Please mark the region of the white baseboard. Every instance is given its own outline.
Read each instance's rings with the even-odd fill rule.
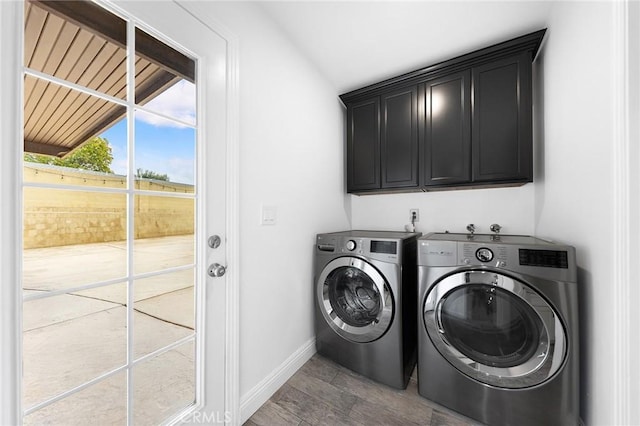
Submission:
[[[306,342],[259,383],[246,394],[241,397],[240,414],[241,424],[250,418],[288,379],[292,377],[299,368],[303,366],[316,352],[315,337]]]

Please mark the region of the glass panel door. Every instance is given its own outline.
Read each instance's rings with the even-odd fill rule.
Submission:
[[[197,377],[200,366],[198,323],[199,266],[196,236],[198,232],[201,197],[197,183],[198,127],[196,105],[196,60],[180,48],[159,39],[125,14],[112,12],[90,1],[76,2],[70,9],[65,2],[25,2],[24,27],[24,132],[22,289],[23,293],[23,351],[22,407],[24,424],[159,424],[177,415],[198,401]]]

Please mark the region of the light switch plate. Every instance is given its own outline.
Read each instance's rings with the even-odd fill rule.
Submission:
[[[261,211],[261,225],[276,225],[277,221],[277,206],[262,206]]]

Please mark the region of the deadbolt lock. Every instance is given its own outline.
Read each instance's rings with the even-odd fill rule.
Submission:
[[[221,244],[221,237],[217,235],[212,235],[212,236],[208,238],[208,244],[210,248],[214,249],[218,248]]]

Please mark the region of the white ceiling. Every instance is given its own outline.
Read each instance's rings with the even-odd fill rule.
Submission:
[[[266,1],[260,3],[266,13],[277,23],[293,42],[318,68],[335,87],[340,94],[407,72],[415,70],[484,47],[544,28],[552,5],[551,1],[512,1],[481,1]]]

